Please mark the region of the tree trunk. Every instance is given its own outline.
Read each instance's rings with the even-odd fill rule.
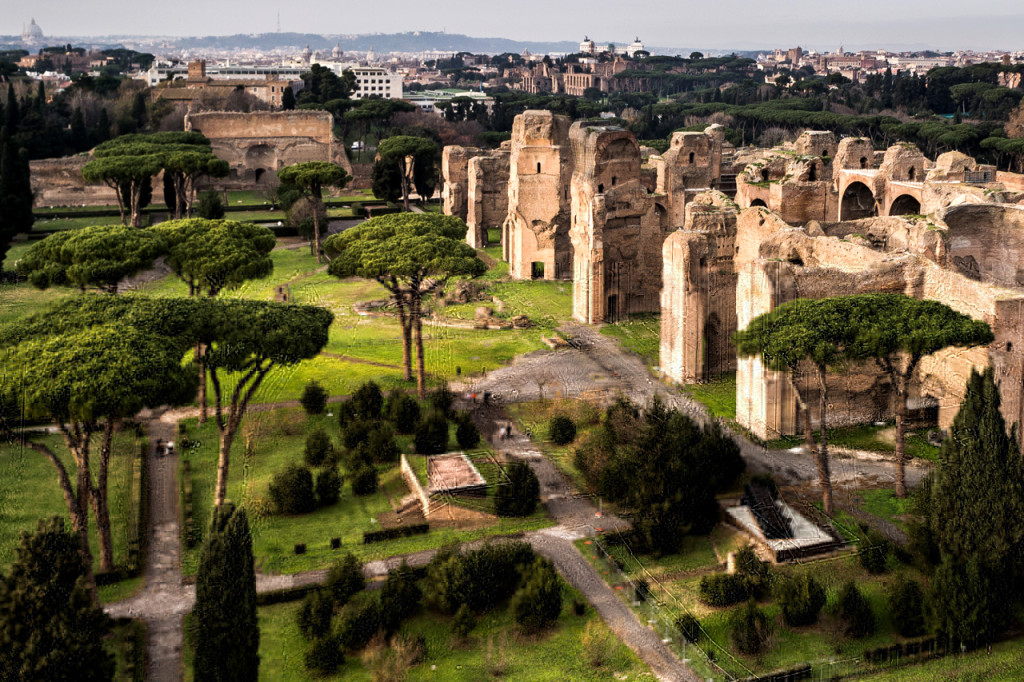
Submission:
[[[414,327],[417,358],[417,393],[420,400],[425,399],[426,395],[425,378],[425,366],[422,333],[421,302],[419,297],[415,297],[412,302],[412,320]]]
[[[229,420],[228,427],[221,434],[221,440],[218,458],[217,475],[215,494],[215,506],[220,506],[226,501],[226,493],[227,479],[229,470],[230,450],[237,429],[237,425],[233,424],[233,420]]]
[[[832,516],[833,510],[832,490],[827,445],[827,422],[826,418],[827,402],[827,390],[826,369],[822,366],[818,367],[820,421],[819,428],[819,455],[816,462],[819,476],[819,480],[823,490],[823,504],[825,515]]]
[[[319,196],[314,196],[313,201],[314,244],[315,256],[318,264],[322,262],[319,217],[319,212],[322,202]]]
[[[900,375],[895,383],[896,389],[896,434],[895,439],[897,470],[896,475],[896,496],[904,499],[907,495],[905,476],[906,448],[905,435],[907,404],[907,379]]]
[[[225,501],[230,459],[230,450],[250,400],[266,375],[273,366],[273,360],[264,366],[260,360],[238,380],[233,392],[227,422],[223,419],[221,387],[215,367],[211,370],[210,377],[214,388],[216,421],[220,438],[215,496],[215,506],[221,506]]]
[[[108,477],[113,435],[115,424],[114,420],[108,419],[104,427],[96,485],[91,488],[91,500],[97,527],[100,551],[100,572],[112,572],[115,568],[112,541],[108,489]]]
[[[410,211],[409,200],[409,187],[406,163],[404,160],[400,163],[401,181],[404,209],[405,213]]]
[[[208,418],[207,393],[207,374],[205,360],[201,348],[201,344],[197,343],[195,349],[194,356],[199,368],[199,381],[197,398],[199,406],[199,418],[198,422],[200,425],[205,424]]]
[[[403,338],[403,363],[404,381],[412,381],[412,317],[410,312],[404,299],[404,294],[399,293],[395,296]]]

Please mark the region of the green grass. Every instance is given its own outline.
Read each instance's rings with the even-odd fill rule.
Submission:
[[[273,475],[291,463],[300,463],[307,432],[319,423],[337,441],[341,435],[337,420],[326,415],[306,418],[299,409],[281,409],[247,415],[233,445],[227,497],[248,508],[257,565],[265,573],[292,573],[321,567],[337,560],[339,552],[328,549],[332,537],[341,537],[343,551],[352,551],[365,560],[435,548],[446,542],[462,542],[490,536],[537,529],[551,524],[542,511],[524,519],[500,519],[490,526],[469,531],[438,528],[427,534],[367,545],[362,544],[362,532],[381,529],[376,519],[409,493],[397,464],[379,468],[381,486],[377,493],[362,497],[353,496],[347,480],[338,504],[303,515],[289,516],[270,513],[269,484]],[[202,532],[208,526],[215,482],[218,439],[212,420],[201,428],[192,418],[185,421],[193,448],[182,452],[192,465],[194,524]],[[200,548],[198,544],[194,549],[183,549],[182,566],[188,576],[197,570]],[[252,441],[255,454],[249,462],[243,456],[247,436]],[[307,554],[294,555],[295,543],[306,543]]]
[[[54,219],[37,219],[33,225],[33,231],[48,230],[67,230],[80,229],[84,227],[103,225],[118,225],[121,223],[119,216],[109,217],[60,218]]]
[[[0,448],[0,569],[5,570],[14,560],[21,532],[36,530],[39,519],[56,515],[65,519],[66,526],[70,531],[70,520],[54,465],[41,454],[29,449],[3,443]],[[136,451],[134,434],[118,433],[115,437],[109,470],[108,489],[115,565],[123,565],[127,562],[128,528],[131,506],[132,461]],[[61,436],[53,434],[40,437],[36,440],[49,446],[67,467],[69,475],[74,482],[76,468]],[[90,509],[90,542],[95,568],[99,568],[99,548],[94,517]],[[129,590],[131,586],[119,585],[105,588],[103,594],[109,597]],[[94,455],[90,462],[95,473],[99,458]],[[94,442],[94,453],[98,448],[98,434]]]
[[[588,488],[582,474],[575,465],[574,456],[576,446],[591,432],[599,428],[601,412],[595,407],[583,401],[564,399],[507,404],[506,410],[516,423],[519,430],[530,434],[534,443],[571,483],[576,490],[582,492]],[[564,446],[560,446],[549,440],[548,427],[551,418],[558,415],[570,416],[577,425],[577,437],[574,442]]]
[[[650,674],[645,665],[624,645],[615,638],[589,606],[581,617],[572,611],[572,600],[582,598],[572,587],[564,586],[563,613],[553,628],[537,635],[526,635],[519,632],[507,607],[503,604],[478,616],[476,626],[465,643],[453,641],[450,632],[451,617],[426,610],[404,622],[401,632],[412,637],[422,635],[426,643],[426,659],[408,671],[407,680],[482,680],[491,678],[487,668],[488,651],[503,651],[509,664],[506,673],[500,678],[525,682],[650,679]],[[311,676],[303,667],[303,656],[308,646],[294,622],[300,603],[292,602],[259,608],[260,642],[260,679],[285,682],[310,680]],[[581,639],[588,627],[595,633],[608,638],[607,663],[599,670],[587,664]],[[373,680],[373,664],[363,661],[372,657],[352,653],[337,674],[323,679],[352,681]]]
[[[572,314],[572,284],[567,282],[545,281],[506,281],[489,284],[487,293],[501,300],[505,305],[504,311],[498,313],[497,304],[488,302],[474,302],[441,307],[436,309],[437,314],[450,318],[462,320],[473,320],[476,308],[485,304],[495,310],[495,317],[507,319],[519,315],[527,315],[534,324],[550,330],[555,328],[563,321],[570,319]]]
[[[496,245],[500,244],[501,238],[501,228],[497,227],[493,227],[491,228],[487,228],[487,234],[488,244],[492,245]]]
[[[105,642],[105,647],[115,658],[115,670],[113,682],[133,682],[136,678],[135,674],[139,674],[144,663],[142,652],[136,648],[137,642],[143,649],[145,645],[145,627],[141,621],[131,621],[131,622],[115,624],[111,629],[111,633]],[[133,670],[128,666],[135,666]]]
[[[991,655],[984,650],[956,656],[948,656],[927,661],[922,663],[898,667],[872,674],[866,674],[858,679],[868,682],[931,682],[935,680],[962,682],[1019,682],[1024,670],[1024,639],[1019,638],[992,645]]]
[[[600,330],[602,334],[609,336],[618,340],[623,347],[636,353],[642,357],[648,365],[655,366],[659,365],[660,345],[660,314],[643,314],[631,316],[626,320],[602,326]]]
[[[724,374],[705,383],[685,385],[681,388],[693,398],[708,408],[712,415],[734,421],[736,417],[736,377],[735,372]]]
[[[855,494],[861,501],[861,508],[866,512],[878,517],[889,521],[905,529],[906,525],[904,517],[912,511],[914,500],[914,490],[905,498],[899,498],[892,489],[870,489],[868,490],[859,490]]]
[[[895,452],[894,424],[888,423],[883,425],[860,425],[827,430],[830,445],[838,447],[878,452]],[[938,462],[941,448],[929,444],[927,440],[928,428],[915,431],[908,431],[906,435],[906,448],[908,456]],[[801,436],[789,436],[769,442],[769,448],[789,448],[803,444],[804,440]]]

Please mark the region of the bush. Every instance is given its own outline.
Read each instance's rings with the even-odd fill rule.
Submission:
[[[433,409],[440,412],[447,418],[453,417],[452,407],[455,399],[455,396],[447,385],[443,385],[430,394],[430,402]]]
[[[634,600],[638,602],[646,602],[650,594],[650,587],[648,581],[644,579],[637,580],[634,590]]]
[[[199,194],[199,200],[196,212],[200,218],[211,219],[215,220],[224,218],[225,213],[225,209],[219,193],[213,190],[209,190]]]
[[[456,432],[456,440],[461,450],[468,450],[473,448],[480,442],[480,433],[476,426],[468,415],[462,415],[457,423]]]
[[[368,444],[370,439],[370,435],[375,426],[370,422],[361,418],[354,417],[345,424],[343,428],[343,443],[346,449],[353,450],[363,444]]]
[[[362,563],[352,553],[348,554],[329,568],[324,587],[329,590],[336,604],[343,605],[348,602],[350,598],[365,588],[365,580]]]
[[[351,397],[349,401],[354,417],[366,420],[376,420],[380,419],[384,400],[383,395],[378,385],[373,380],[363,384]]]
[[[420,407],[418,402],[411,397],[402,393],[392,394],[389,407],[389,413],[391,421],[393,422],[398,433],[404,435],[413,434],[420,419]]]
[[[737,574],[729,574],[717,573],[704,576],[700,581],[699,596],[701,602],[709,606],[718,607],[723,607],[732,605],[748,599],[750,595],[748,584],[744,576]]]
[[[398,445],[395,440],[393,431],[390,425],[382,422],[377,428],[370,432],[367,447],[370,460],[375,463],[392,463],[398,460],[401,453]]]
[[[369,544],[376,542],[385,541],[425,533],[429,531],[429,523],[423,523],[421,524],[411,524],[386,528],[376,531],[368,531],[363,533],[363,544]]]
[[[317,427],[307,436],[304,451],[304,461],[310,467],[320,467],[328,457],[328,454],[334,449],[330,437],[324,429]]]
[[[295,464],[276,474],[271,481],[269,491],[272,502],[279,513],[294,514],[299,514],[311,512],[316,508],[316,499],[314,493],[312,474],[307,467]]]
[[[296,617],[298,626],[304,637],[308,639],[322,638],[328,634],[330,630],[334,606],[334,600],[330,592],[325,589],[319,589],[307,594],[304,598]]]
[[[862,594],[852,582],[848,582],[841,591],[838,604],[840,618],[845,624],[844,631],[847,636],[855,638],[865,637],[873,633],[875,628],[875,619],[869,603]]]
[[[540,488],[538,479],[528,464],[518,461],[512,463],[505,472],[509,481],[499,484],[494,496],[495,511],[499,517],[525,517],[533,513],[537,506]]]
[[[511,599],[510,608],[518,625],[529,631],[535,631],[550,625],[558,619],[562,608],[562,585],[552,563],[546,559],[539,557],[524,572],[524,584]]]
[[[463,604],[467,604],[472,611],[479,611],[493,606],[513,595],[520,582],[520,569],[531,564],[536,556],[532,548],[528,543],[518,541],[489,544],[461,555],[449,550],[439,551],[427,567],[427,594],[431,602],[446,613],[453,613]]]
[[[586,626],[581,636],[581,641],[584,657],[590,666],[596,668],[602,668],[608,661],[608,657],[615,644],[612,634],[608,631],[603,629],[599,622],[589,621]]]
[[[777,597],[781,606],[783,615],[787,624],[793,627],[799,627],[809,625],[817,621],[820,612],[826,601],[825,589],[810,574],[804,574],[800,576],[785,578],[777,589]]]
[[[696,617],[688,613],[684,613],[676,619],[675,624],[681,635],[685,640],[691,643],[698,643],[701,634],[699,621]]]
[[[572,419],[566,416],[560,415],[552,418],[549,423],[548,430],[550,439],[557,445],[563,446],[571,443],[575,440],[577,433],[577,428]]]
[[[733,645],[742,653],[749,655],[757,655],[766,648],[771,633],[769,620],[766,614],[756,606],[754,601],[750,600],[745,607],[734,612],[731,618],[731,630],[730,635]]]
[[[315,491],[319,506],[328,506],[336,504],[340,498],[340,494],[343,481],[337,469],[332,467],[323,470],[316,476]]]
[[[313,641],[304,658],[305,667],[316,674],[325,676],[334,674],[340,666],[344,664],[345,660],[340,640],[334,633]]]
[[[448,423],[443,413],[435,410],[416,426],[414,437],[414,446],[417,453],[423,455],[441,454],[447,451],[448,441]]]
[[[858,554],[861,564],[869,573],[877,575],[886,572],[888,556],[891,550],[891,544],[889,540],[873,529],[867,530],[860,546]]]
[[[462,604],[456,612],[451,624],[452,635],[458,639],[465,639],[477,624],[473,613],[467,604]]]
[[[925,631],[923,604],[924,598],[920,585],[915,581],[900,576],[891,587],[888,594],[888,599],[893,622],[899,634],[905,637],[913,637],[921,635]]]
[[[400,566],[390,571],[381,589],[381,599],[382,619],[386,632],[390,634],[396,630],[401,622],[416,612],[420,605],[422,593],[417,583],[416,575],[411,567],[403,560]]]
[[[357,496],[363,496],[370,495],[376,492],[379,484],[377,470],[372,466],[363,466],[355,471],[352,477],[352,492]]]
[[[771,567],[769,563],[761,561],[757,556],[752,545],[747,545],[736,552],[735,559],[736,572],[746,580],[749,595],[758,600],[767,593],[773,578]]]
[[[328,396],[326,390],[317,382],[312,380],[304,386],[300,399],[300,404],[307,415],[315,415],[322,414],[325,410]]]
[[[344,648],[354,650],[363,648],[377,633],[381,627],[381,611],[380,602],[376,597],[372,597],[361,605],[353,604],[347,605],[341,615],[338,631],[339,640]]]

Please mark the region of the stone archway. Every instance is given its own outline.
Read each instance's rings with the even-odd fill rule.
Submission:
[[[767,208],[767,205],[765,201],[761,199],[755,199],[750,202],[750,208],[757,207],[762,207]]]
[[[849,184],[844,191],[842,198],[839,219],[843,221],[854,220],[877,216],[877,208],[874,196],[869,187],[862,182],[856,181]]]
[[[888,215],[892,216],[905,215],[918,215],[921,211],[921,204],[916,198],[908,194],[904,194],[897,197],[891,204],[889,210]]]

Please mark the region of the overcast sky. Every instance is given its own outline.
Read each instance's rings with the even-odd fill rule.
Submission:
[[[866,2],[807,0],[756,1],[748,0],[650,0],[644,3],[606,0],[444,0],[437,2],[417,0],[375,0],[371,1],[305,0],[301,3],[276,0],[176,0],[171,2],[128,0],[53,0],[43,3],[16,3],[5,0],[6,8],[0,15],[0,34],[18,34],[33,15],[47,36],[128,34],[137,35],[199,35],[272,32],[276,29],[278,11],[282,31],[334,34],[388,33],[417,30],[458,32],[474,36],[546,41],[581,40],[585,34],[599,41],[627,41],[637,36],[650,46],[757,49],[762,47],[796,45],[833,49],[841,43],[848,48],[897,44],[909,47],[1024,49],[1024,0],[976,0],[967,3],[948,0],[897,0]]]

